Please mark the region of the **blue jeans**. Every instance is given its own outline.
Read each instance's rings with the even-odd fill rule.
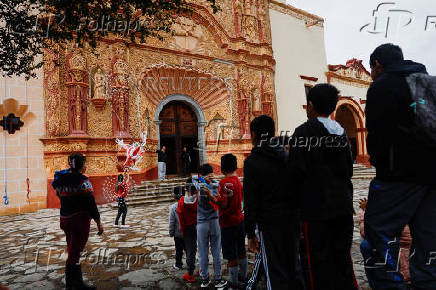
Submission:
[[[197,231],[198,249],[200,269],[200,275],[202,279],[208,279],[209,251],[209,241],[213,260],[213,266],[214,270],[215,280],[219,280],[222,278],[221,259],[221,234],[218,219],[214,219],[203,222],[197,224]]]
[[[165,179],[166,177],[166,163],[164,162],[158,162],[158,179],[161,180]]]

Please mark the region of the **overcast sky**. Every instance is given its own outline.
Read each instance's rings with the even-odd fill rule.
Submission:
[[[436,0],[390,0],[386,1],[366,0],[287,0],[287,3],[325,18],[325,38],[328,64],[345,64],[346,60],[353,58],[363,59],[363,63],[369,69],[369,55],[377,46],[383,43],[390,42],[401,45],[406,59],[411,59],[425,64],[430,74],[436,75]],[[377,19],[372,15],[380,3],[393,3],[391,4],[383,4],[376,13]],[[389,26],[387,24],[389,18]]]

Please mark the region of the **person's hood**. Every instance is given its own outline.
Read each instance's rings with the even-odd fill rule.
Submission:
[[[411,61],[412,60],[405,60],[400,62],[399,62],[386,67],[384,70],[385,73],[391,73],[403,76],[407,76],[414,73],[423,73],[427,74],[427,71],[425,65]]]
[[[72,171],[69,169],[64,169],[66,170],[57,171],[55,172],[54,179],[51,185],[55,188],[62,186],[76,186],[82,182],[84,178],[82,174],[78,172]]]
[[[256,146],[251,150],[252,154],[258,154],[269,157],[270,158],[278,160],[286,163],[288,158],[288,153],[284,147],[280,144],[278,138],[276,143],[276,141],[271,141],[271,143],[267,145],[257,146]]]
[[[321,117],[317,117],[318,121],[322,123],[325,128],[330,134],[335,135],[343,135],[345,131],[343,127],[336,121],[329,118]]]

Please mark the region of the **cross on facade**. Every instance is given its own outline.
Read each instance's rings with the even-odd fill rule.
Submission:
[[[25,124],[19,119],[21,118],[17,117],[12,113],[11,112],[8,116],[4,116],[2,120],[0,120],[0,126],[3,127],[3,130],[8,131],[9,134],[13,134],[16,132],[14,131],[20,130],[20,128]]]

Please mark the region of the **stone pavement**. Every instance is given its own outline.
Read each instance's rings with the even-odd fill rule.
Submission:
[[[127,222],[131,227],[125,229],[117,228],[112,225],[117,211],[107,206],[99,207],[105,228],[105,232],[102,237],[96,235],[96,225],[92,221],[90,238],[82,258],[82,267],[86,279],[101,289],[199,289],[199,283],[185,284],[180,278],[185,272],[173,270],[174,256],[174,244],[172,238],[168,237],[168,210],[171,203],[162,203],[139,207],[128,207]],[[0,217],[0,282],[6,285],[11,289],[62,289],[64,285],[64,270],[66,242],[63,233],[59,227],[59,219],[58,210],[46,209],[38,212],[21,215]],[[352,254],[357,278],[361,289],[369,289],[366,282],[362,264],[362,258],[359,251],[360,238],[358,224],[358,215],[355,216],[356,222]],[[358,179],[353,181],[355,185],[355,211],[359,214],[358,203],[359,198],[366,197],[370,179]],[[225,263],[223,267],[225,277],[227,277],[227,271]],[[249,259],[254,260],[252,254]]]

